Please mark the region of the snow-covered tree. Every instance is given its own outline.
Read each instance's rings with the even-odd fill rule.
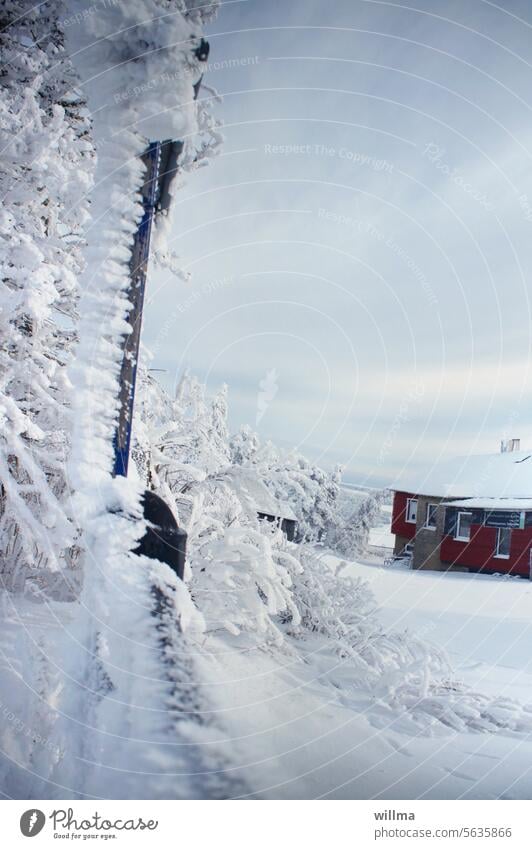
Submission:
[[[134,431],[135,437],[134,455],[138,465],[149,466],[149,472],[142,474],[144,480],[150,479],[155,486],[166,480],[176,494],[185,491],[191,482],[213,475],[230,462],[227,426],[227,388],[223,387],[213,399],[206,398],[205,389],[194,376],[185,373],[179,382],[173,400],[163,393],[157,382],[143,369],[140,378]]]
[[[389,490],[380,490],[367,495],[347,519],[338,521],[328,536],[328,544],[344,557],[354,559],[367,551],[370,531],[379,521],[382,506],[389,498]]]
[[[337,502],[343,469],[338,465],[330,473],[310,461],[297,451],[281,452],[270,442],[261,445],[259,438],[249,427],[244,426],[231,438],[230,449],[232,462],[238,465],[254,467],[257,472],[275,498],[282,503],[288,503],[298,518],[298,541],[325,541],[331,530],[335,530],[340,520],[337,510]]]
[[[94,153],[89,136],[90,127],[83,98],[75,88],[73,69],[64,48],[63,34],[58,22],[58,3],[46,2],[37,7],[28,1],[0,3],[2,68],[0,79],[0,190],[4,204],[0,216],[0,258],[2,277],[0,296],[0,551],[3,585],[16,590],[57,595],[71,594],[75,582],[71,569],[75,529],[69,513],[64,467],[69,448],[71,389],[66,370],[76,330],[78,291],[77,277],[82,267],[83,228],[88,218],[86,194],[90,187]]]
[[[260,446],[260,441],[258,435],[253,431],[249,425],[242,425],[238,431],[231,437],[229,446],[231,462],[236,465],[243,465],[250,464],[253,459],[256,455]]]

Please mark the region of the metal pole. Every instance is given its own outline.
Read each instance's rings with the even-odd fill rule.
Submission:
[[[158,195],[159,167],[161,151],[161,142],[151,142],[141,158],[146,168],[145,181],[141,190],[143,215],[135,236],[130,263],[130,286],[128,292],[128,299],[131,305],[126,318],[131,328],[128,335],[124,337],[123,357],[120,374],[119,405],[119,416],[114,438],[114,475],[127,476],[130,450],[133,412],[143,310],[152,224],[155,214]]]
[[[154,217],[158,212],[167,213],[171,203],[170,187],[178,171],[178,160],[184,146],[183,141],[171,140],[151,142],[141,158],[146,169],[145,180],[141,190],[143,209],[142,219],[135,235],[130,264],[130,286],[128,292],[128,299],[131,305],[126,318],[131,327],[129,334],[124,337],[123,357],[120,375],[118,424],[113,438],[114,452],[114,476],[127,476],[128,471],[138,359],[152,224]],[[209,54],[209,43],[202,39],[194,54],[200,62],[205,62]],[[194,100],[198,96],[202,75],[194,86]]]

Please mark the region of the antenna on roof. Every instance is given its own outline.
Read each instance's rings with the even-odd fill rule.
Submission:
[[[501,440],[500,447],[501,453],[504,453],[518,451],[520,450],[520,438],[510,438],[512,439]]]

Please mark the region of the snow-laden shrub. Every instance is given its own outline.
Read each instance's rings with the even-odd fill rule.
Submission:
[[[226,528],[221,539],[212,537],[200,543],[191,554],[191,566],[194,577],[192,588],[194,598],[206,617],[207,627],[212,633],[222,628],[237,637],[242,631],[257,634],[261,643],[273,643],[280,647],[286,639],[278,624],[288,620],[299,624],[300,616],[291,594],[292,577],[288,568],[275,556],[269,537],[258,529],[238,526]]]
[[[137,442],[137,461],[140,469],[149,466],[149,482],[174,510],[179,521],[188,533],[187,571],[191,579],[191,591],[206,621],[207,631],[213,633],[224,629],[234,635],[244,632],[257,635],[260,641],[282,643],[284,638],[278,627],[279,616],[299,620],[299,615],[290,597],[291,573],[274,555],[273,539],[281,533],[274,527],[263,528],[250,504],[241,500],[234,476],[229,473],[229,438],[227,428],[227,403],[225,387],[211,399],[206,396],[205,388],[192,376],[185,374],[178,385],[175,401],[168,401],[155,381],[144,373],[138,410],[141,421],[139,431],[144,448]]]

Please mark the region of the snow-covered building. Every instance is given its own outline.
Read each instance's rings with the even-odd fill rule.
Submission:
[[[458,457],[436,464],[424,473],[405,473],[395,488],[391,530],[395,535],[394,554],[412,553],[413,568],[423,569],[506,573],[531,577],[532,543],[532,451],[520,451],[518,439],[502,443],[500,454]]]
[[[260,519],[277,524],[285,534],[289,542],[294,540],[297,528],[297,517],[289,504],[278,499],[271,493],[253,468],[244,468],[240,467],[236,470],[229,472],[228,475],[237,494],[242,503],[246,505],[250,512],[255,512]]]

